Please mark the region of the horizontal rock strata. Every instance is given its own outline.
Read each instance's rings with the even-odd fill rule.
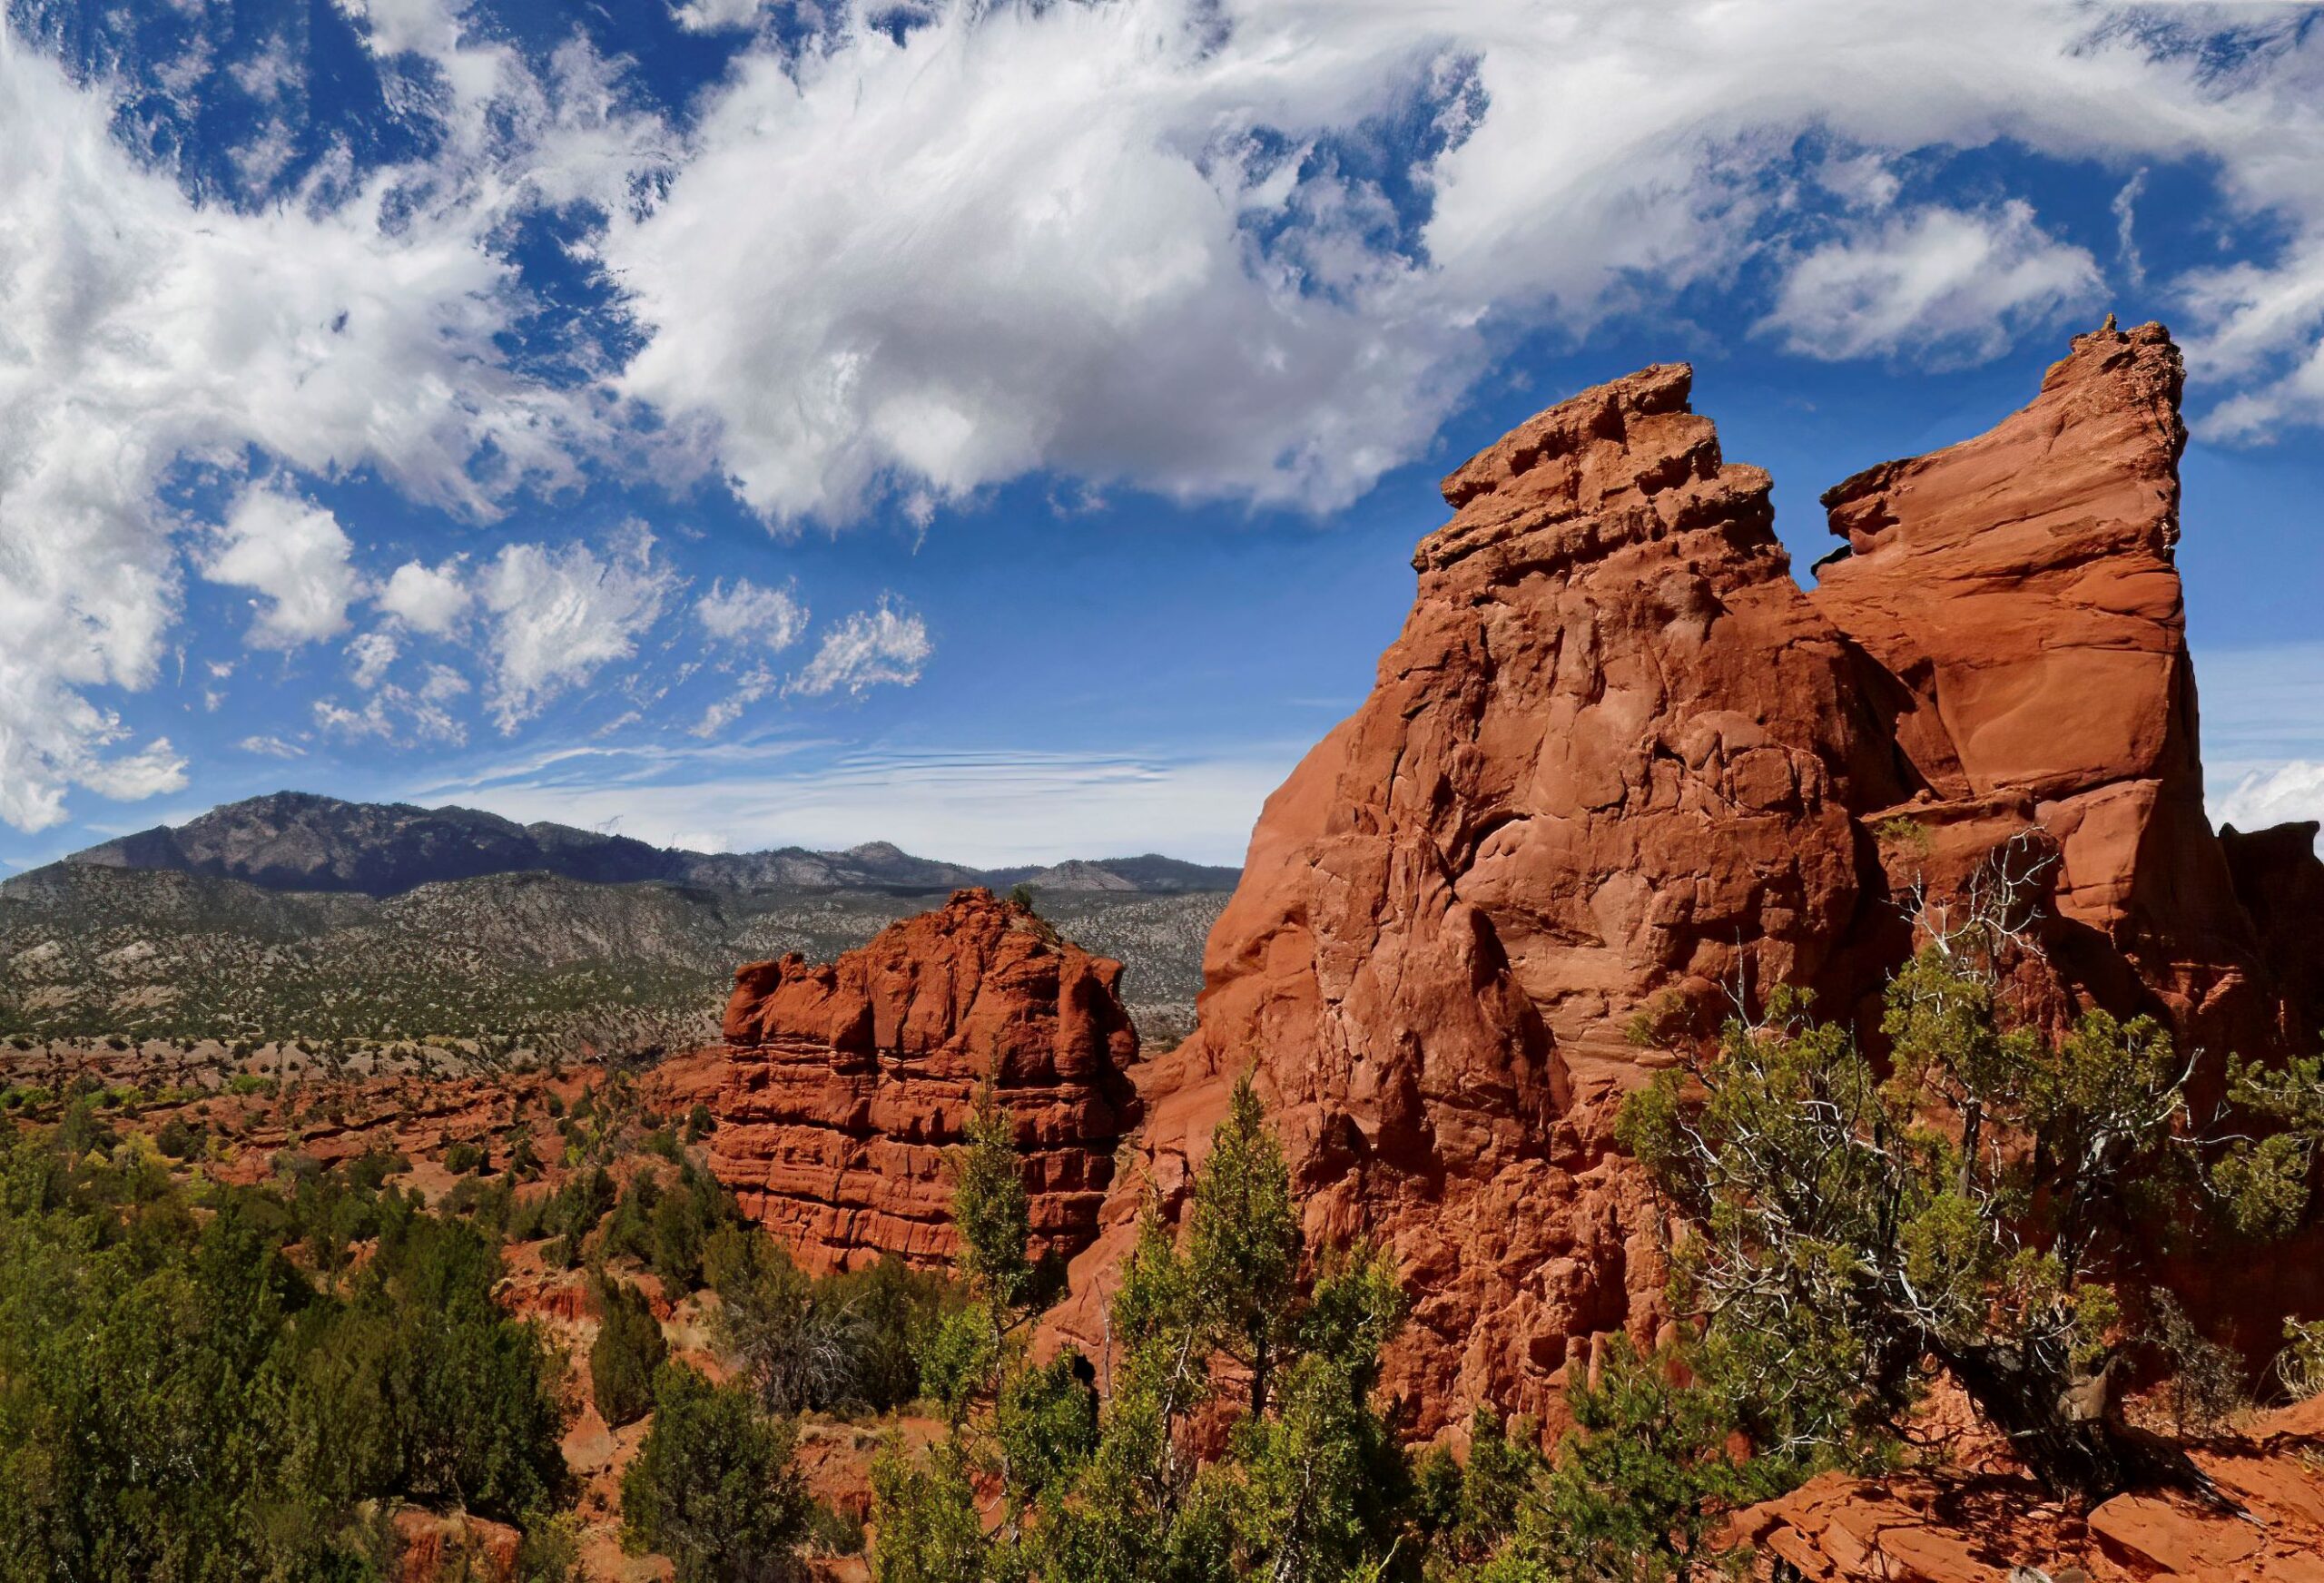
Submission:
[[[815,1271],[848,1267],[892,1253],[928,1265],[953,1255],[946,1150],[959,1143],[979,1080],[993,1076],[1024,1155],[1037,1252],[1071,1255],[1095,1236],[1130,1096],[1122,1071],[1137,1057],[1137,1038],[1118,993],[1122,966],[1061,939],[1037,918],[980,890],[962,890],[943,908],[895,924],[831,964],[809,965],[798,955],[743,967],[724,1019],[725,1057],[704,1074],[704,1098],[719,1123],[710,1140],[710,1166],[743,1205]]]

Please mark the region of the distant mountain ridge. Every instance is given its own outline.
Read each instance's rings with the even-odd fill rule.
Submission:
[[[218,807],[180,826],[157,826],[85,849],[63,860],[69,864],[163,870],[237,880],[266,890],[394,896],[427,884],[507,873],[543,872],[571,880],[613,884],[657,880],[732,890],[939,890],[970,885],[1169,894],[1233,889],[1240,870],[1191,863],[1155,854],[986,870],[914,856],[884,841],[835,852],[791,847],[740,853],[703,853],[542,821],[527,825],[477,809],[353,802],[318,794],[281,792]]]

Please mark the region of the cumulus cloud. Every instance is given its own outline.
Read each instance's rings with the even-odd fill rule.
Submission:
[[[2250,831],[2290,821],[2324,821],[2324,761],[2295,761],[2269,771],[2250,772],[2225,796],[2215,800],[2213,813],[2218,822]]]
[[[379,687],[399,654],[399,646],[391,635],[380,631],[359,634],[348,645],[347,652],[350,665],[350,674],[357,686],[368,691]]]
[[[2022,332],[2102,299],[2104,280],[2089,251],[2060,241],[2039,228],[2030,204],[2012,200],[1983,211],[1925,205],[1857,228],[1807,252],[1790,267],[1773,310],[1757,327],[1802,355],[1832,360],[1909,353],[1931,363],[1983,361],[2001,355]]]
[[[634,655],[639,636],[658,618],[678,579],[653,556],[653,537],[641,526],[632,525],[605,559],[581,542],[556,547],[530,543],[506,546],[479,574],[481,602],[490,620],[491,688],[487,705],[503,733],[510,733],[565,690],[587,681],[608,663]]]
[[[812,696],[823,695],[842,688],[857,697],[879,684],[911,685],[933,650],[923,619],[884,600],[875,610],[854,613],[827,630],[814,656],[790,683],[790,692]]]
[[[1421,446],[1482,352],[1469,313],[1421,290],[1417,265],[1364,244],[1384,207],[1375,188],[1331,173],[1296,180],[1296,155],[1254,137],[1254,117],[1295,116],[1295,138],[1417,89],[1431,55],[1419,34],[1324,45],[1300,67],[1267,56],[1299,42],[1279,15],[1236,16],[1222,37],[1176,0],[1047,8],[950,5],[901,37],[851,12],[828,48],[753,52],[705,108],[691,155],[650,214],[616,218],[602,252],[649,338],[617,385],[694,428],[749,504],[770,517],[852,516],[889,479],[942,499],[1044,466],[1099,480],[1126,477],[1179,497],[1235,496],[1320,506],[1344,502]],[[1280,247],[1259,247],[1255,228],[1272,219],[1295,227]]]
[[[222,525],[221,544],[204,557],[201,570],[208,581],[252,590],[255,615],[245,636],[250,647],[287,650],[335,636],[347,626],[347,605],[361,593],[362,582],[350,562],[351,543],[331,512],[263,484],[243,490]]]
[[[709,32],[744,29],[755,25],[764,8],[765,0],[688,0],[688,3],[672,5],[672,15],[681,26],[690,31]]]
[[[730,589],[722,579],[714,580],[711,590],[695,603],[695,615],[707,634],[727,643],[747,643],[777,652],[789,646],[803,634],[809,611],[798,597],[795,586],[770,589],[744,578],[737,578]]]
[[[135,801],[183,789],[186,783],[183,760],[173,752],[168,738],[156,738],[141,751],[112,756],[93,766],[81,782],[101,795],[117,801]]]
[[[399,565],[375,597],[380,608],[419,633],[440,636],[450,633],[473,603],[473,594],[463,580],[461,565],[457,559],[431,567],[415,560]]]
[[[2095,261],[2004,193],[1974,209],[1929,202],[1915,184],[1949,150],[2008,145],[2128,178],[2142,166],[2210,172],[2229,220],[2276,240],[2270,251],[2176,280],[2193,371],[2229,398],[2194,417],[2211,438],[2260,440],[2324,414],[2324,34],[2274,8],[2108,8],[2061,0],[1962,0],[1940,13],[1840,0],[1407,4],[1395,0],[1177,0],[810,7],[811,38],[761,27],[679,132],[634,108],[615,67],[576,43],[531,59],[449,0],[339,0],[360,23],[423,157],[369,170],[342,155],[326,177],[242,205],[191,197],[165,163],[123,147],[113,87],[78,85],[35,47],[0,50],[0,819],[53,823],[74,785],[132,790],[154,775],[103,769],[113,754],[156,765],[95,697],[153,685],[182,616],[182,567],[205,568],[211,528],[156,502],[179,467],[286,478],[373,475],[420,505],[487,520],[526,485],[576,481],[645,446],[664,479],[714,468],[763,516],[843,520],[886,497],[920,512],[1039,469],[1075,482],[1330,510],[1418,457],[1502,348],[1537,329],[1573,335],[1699,285],[1749,281],[1759,261],[1789,265],[1766,313],[1769,334],[1816,356],[1974,357],[2089,296]],[[509,254],[525,218],[551,211],[582,229],[573,254],[601,264],[637,330],[636,354],[575,354],[552,380],[520,356],[536,308]],[[635,633],[591,632],[567,664],[510,608],[487,608],[488,707],[506,729],[635,646]],[[553,580],[565,551],[536,544],[517,562],[398,565],[379,605],[412,633],[461,633],[472,585]],[[246,182],[286,183],[272,122],[256,118],[241,155]],[[689,0],[688,25],[742,28],[764,15],[737,0]],[[272,58],[247,63],[245,91],[273,103],[291,97]],[[295,639],[300,613],[261,593],[265,641]],[[817,654],[800,683],[855,683]],[[917,673],[919,659],[872,656],[870,672]]]
[[[1874,211],[1893,204],[1914,154],[2003,139],[2072,160],[2220,159],[2230,203],[2323,238],[2324,45],[2264,16],[2243,26],[2231,74],[2208,65],[2200,15],[2142,19],[2080,5],[1972,0],[1938,16],[1837,0],[1542,6],[1516,0],[1436,9],[1374,0],[1124,0],[1099,6],[937,5],[928,25],[900,31],[875,7],[846,8],[811,48],[764,41],[707,100],[686,158],[659,201],[612,225],[602,251],[647,338],[618,386],[671,413],[763,515],[847,516],[883,488],[905,501],[943,501],[1039,467],[1190,497],[1225,496],[1329,509],[1421,450],[1488,359],[1485,326],[1587,328],[1773,252],[1798,259],[1768,325],[1810,355],[1975,358],[2099,293],[2089,251],[2044,233],[2021,202],[1966,209],[1924,204],[1819,239],[1805,185]],[[2324,276],[2292,255],[2219,284],[2200,334],[2249,338],[2278,359],[2315,345],[2314,330],[2258,299]],[[1341,152],[1365,121],[1404,108],[1436,132],[1401,174],[1421,195],[1416,214]],[[2290,371],[2230,424],[2256,434],[2311,407],[2307,376]],[[1802,175],[1802,140],[1845,152]]]
[[[240,209],[190,199],[164,167],[135,156],[114,134],[113,89],[80,86],[40,51],[0,36],[0,623],[12,635],[0,660],[0,817],[25,829],[56,821],[73,784],[125,796],[171,782],[151,747],[107,767],[123,735],[115,714],[89,702],[88,688],[151,686],[182,608],[173,536],[184,520],[156,503],[163,477],[187,458],[235,468],[251,452],[312,475],[367,467],[416,500],[483,516],[524,478],[569,476],[569,444],[596,420],[572,395],[517,376],[497,340],[519,311],[511,270],[487,244],[515,194],[507,182],[486,182],[479,143],[447,146],[473,180],[414,186],[409,171],[385,169],[350,184],[342,201]],[[341,546],[322,520],[264,487],[245,494],[206,573],[252,587],[261,597],[252,642],[282,647],[336,631],[345,585],[332,581]]]

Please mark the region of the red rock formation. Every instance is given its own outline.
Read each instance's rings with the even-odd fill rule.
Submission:
[[[393,1520],[398,1544],[394,1574],[399,1583],[505,1583],[515,1577],[522,1535],[514,1527],[464,1514],[441,1514],[408,1507],[397,1509]]]
[[[1831,1473],[1739,1516],[1733,1537],[1758,1551],[1763,1577],[1779,1561],[1808,1583],[2024,1583],[2025,1579],[2081,1578],[2087,1583],[2142,1583],[2151,1579],[2231,1579],[2238,1583],[2324,1583],[2324,1398],[2269,1415],[2235,1440],[2193,1451],[2194,1460],[2243,1511],[2238,1515],[2169,1495],[2126,1494],[2107,1501],[2082,1519],[2044,1504],[2030,1481],[2004,1474],[1974,1478],[1912,1475],[1872,1482]]]
[[[798,955],[742,968],[725,1018],[726,1057],[713,1108],[720,1123],[711,1138],[710,1166],[749,1213],[783,1237],[811,1269],[842,1267],[890,1251],[924,1263],[948,1260],[953,1250],[943,1152],[959,1140],[978,1080],[993,1074],[1024,1152],[1039,1249],[1072,1254],[1095,1235],[1129,1095],[1121,1070],[1136,1057],[1136,1036],[1117,993],[1122,966],[1060,939],[1037,919],[978,890],[964,890],[941,909],[895,924],[830,965],[810,966]]]
[[[1822,980],[1865,902],[1865,860],[1849,805],[1896,794],[1877,717],[1856,701],[1849,648],[1791,581],[1759,469],[1723,463],[1711,423],[1688,410],[1689,369],[1649,369],[1545,412],[1446,480],[1455,518],[1419,546],[1419,597],[1366,704],[1311,753],[1262,814],[1240,888],[1210,938],[1199,1031],[1151,1082],[1146,1145],[1166,1194],[1205,1144],[1226,1080],[1256,1067],[1320,1237],[1372,1230],[1392,1241],[1415,1302],[1413,1326],[1386,1381],[1441,1423],[1481,1398],[1536,1413],[1555,1409],[1569,1342],[1652,1318],[1663,1279],[1642,1180],[1610,1146],[1612,1109],[1641,1075],[1624,1025],[1649,1004],[1672,997],[1713,1018],[1736,984]]]
[[[2033,403],[1984,435],[1918,458],[1880,464],[1826,493],[1832,529],[1847,546],[1821,564],[1812,602],[1863,649],[1876,672],[1869,694],[1893,700],[1896,743],[1919,787],[1905,814],[1974,854],[2034,825],[2056,846],[2050,955],[2067,987],[2127,1008],[2159,996],[2184,1034],[2219,1048],[2270,1047],[2283,1037],[2252,930],[2203,809],[2195,686],[2173,555],[2178,535],[2181,356],[2159,324],[2120,332],[2110,326],[2075,339]]]
[[[1240,887],[1209,939],[1198,1033],[1141,1076],[1147,1179],[1174,1205],[1236,1074],[1250,1069],[1275,1111],[1316,1237],[1373,1233],[1393,1246],[1415,1310],[1385,1381],[1413,1402],[1423,1432],[1460,1420],[1474,1401],[1554,1416],[1568,1356],[1613,1328],[1649,1332],[1659,1320],[1659,1233],[1637,1170],[1612,1148],[1610,1119],[1648,1061],[1623,1036],[1640,1011],[1689,1013],[1699,1026],[1778,979],[1817,988],[1827,1008],[1864,1008],[1912,941],[1897,893],[1916,880],[1942,894],[2009,841],[2056,860],[2053,952],[2034,976],[2053,1018],[2089,999],[2157,1006],[2200,1039],[2230,1033],[2249,1054],[2279,1037],[2281,1007],[2201,806],[2193,693],[2174,569],[2179,359],[2161,329],[2082,336],[2031,407],[1979,440],[1858,476],[1829,497],[1854,551],[1805,595],[1771,530],[1767,476],[1721,460],[1711,423],[1688,410],[1685,368],[1649,369],[1544,412],[1445,480],[1454,518],[1420,545],[1418,597],[1365,704],[1312,752],[1260,816]],[[1055,1328],[1090,1344],[1136,1202],[1126,1185]]]
[[[2316,854],[2317,821],[2301,821],[2246,833],[2224,826],[2220,835],[2238,895],[2253,920],[2268,966],[2295,1003],[2296,1031],[2312,1033],[2324,1028],[2324,862]]]

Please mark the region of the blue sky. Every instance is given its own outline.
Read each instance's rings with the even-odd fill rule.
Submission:
[[[2216,814],[2248,824],[2324,813],[2324,30],[2315,7],[1964,4],[1374,4],[1367,0],[1123,0],[1040,5],[149,1],[123,6],[11,0],[0,70],[0,860],[16,866],[276,787],[483,806],[711,848],[885,840],[990,863],[1150,850],[1234,861],[1265,792],[1363,693],[1411,598],[1410,546],[1443,517],[1434,480],[1540,406],[1649,361],[1687,359],[1730,457],[1767,466],[1801,572],[1827,546],[1817,493],[1863,465],[1971,435],[2027,398],[2068,335],[2108,313],[2169,322],[2191,360],[2183,546]]]

